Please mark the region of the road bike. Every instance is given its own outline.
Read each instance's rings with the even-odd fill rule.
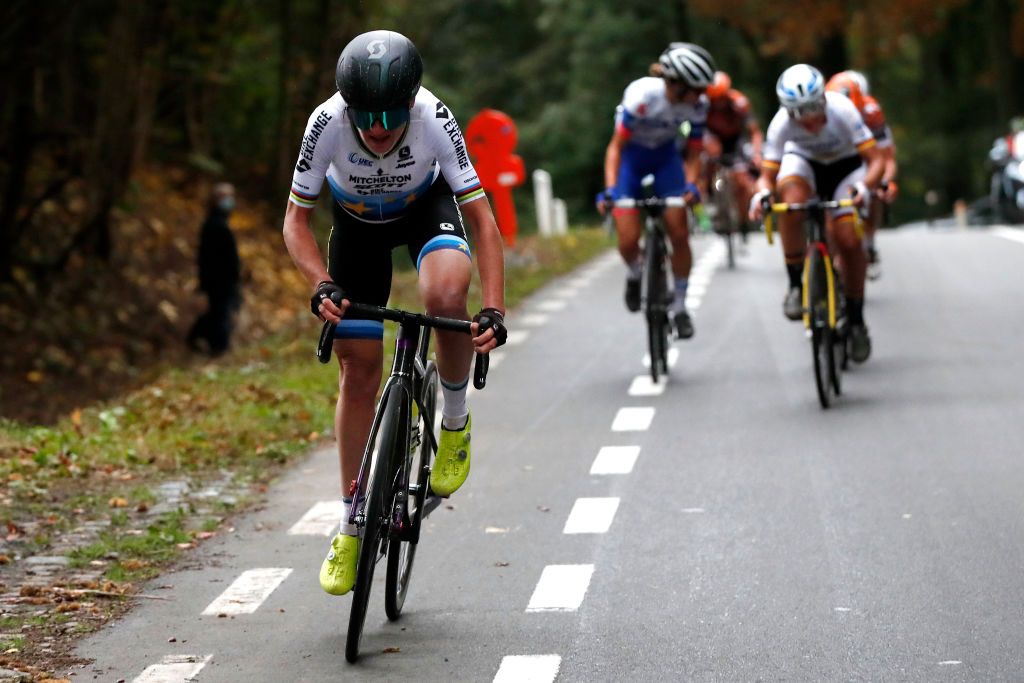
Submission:
[[[737,248],[735,241],[735,236],[741,233],[743,228],[743,217],[736,203],[735,194],[735,188],[732,175],[735,158],[730,155],[722,155],[715,163],[715,170],[711,178],[713,217],[713,224],[715,233],[721,235],[726,242],[727,252],[727,264],[730,269],[735,268],[735,252]]]
[[[669,312],[674,297],[671,276],[670,248],[662,215],[664,207],[685,208],[688,204],[682,196],[650,197],[641,199],[625,198],[614,201],[613,207],[626,209],[643,208],[646,213],[643,236],[643,270],[641,280],[641,300],[646,319],[651,379],[656,384],[659,377],[668,375],[668,352],[671,327]]]
[[[438,427],[435,423],[439,378],[435,362],[429,359],[431,328],[471,334],[471,322],[444,318],[352,302],[347,311],[399,323],[392,371],[383,388],[356,480],[351,491],[352,501],[348,522],[357,528],[360,541],[346,643],[345,656],[349,662],[357,661],[375,565],[386,556],[385,613],[392,622],[400,617],[407,594],[422,522],[443,500],[429,488],[429,476],[438,445]],[[316,355],[323,364],[329,362],[336,327],[328,321],[323,326]],[[489,356],[477,354],[474,372],[474,387],[484,389]]]
[[[852,199],[825,201],[816,198],[801,203],[767,203],[764,225],[769,244],[773,244],[772,231],[772,215],[781,213],[806,212],[805,231],[807,238],[802,280],[803,323],[811,340],[814,372],[818,397],[822,408],[828,408],[836,397],[841,394],[841,371],[848,367],[849,357],[848,325],[845,313],[845,302],[839,276],[826,240],[825,219],[826,212],[854,207],[854,226],[859,236],[863,234],[860,214]]]

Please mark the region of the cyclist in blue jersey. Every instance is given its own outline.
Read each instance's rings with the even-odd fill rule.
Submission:
[[[654,176],[654,194],[659,197],[684,196],[691,200],[700,200],[696,184],[700,171],[700,155],[708,108],[705,92],[714,79],[715,65],[711,55],[703,48],[691,43],[674,42],[662,52],[657,63],[652,65],[649,76],[633,81],[626,89],[616,112],[615,129],[606,151],[604,169],[606,190],[599,196],[598,207],[603,213],[614,199],[642,198],[641,179],[650,173]],[[678,338],[690,338],[694,333],[693,323],[685,307],[686,292],[692,263],[686,209],[666,208],[664,212],[665,225],[672,245],[672,268],[675,280],[672,315]],[[642,258],[639,246],[643,223],[638,209],[615,208],[613,212],[618,235],[619,251],[628,268],[625,295],[627,310],[639,311]],[[679,131],[686,121],[691,125],[680,160]]]
[[[322,589],[336,596],[348,592],[354,583],[358,544],[355,527],[348,524],[350,483],[355,479],[371,427],[383,363],[383,322],[346,312],[349,300],[384,307],[389,297],[392,273],[391,249],[404,244],[418,270],[419,293],[428,314],[459,319],[468,319],[467,300],[472,258],[463,218],[468,220],[477,252],[483,307],[474,318],[474,337],[439,330],[436,351],[443,396],[441,438],[429,486],[444,497],[458,489],[469,474],[471,417],[465,400],[473,352],[485,353],[505,342],[502,241],[455,117],[447,106],[421,85],[423,66],[417,50],[408,38],[392,31],[372,31],[356,37],[342,50],[335,73],[338,92],[314,110],[307,124],[294,174],[283,229],[287,250],[313,290],[311,309],[318,317],[337,324],[334,351],[339,360],[340,388],[335,424],[341,469],[342,523],[319,572]],[[330,189],[333,218],[326,268],[310,227],[310,218],[325,179]],[[339,292],[343,296],[340,307],[331,300]]]

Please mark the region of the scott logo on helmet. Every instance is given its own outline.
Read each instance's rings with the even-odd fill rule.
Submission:
[[[387,48],[383,40],[374,40],[367,45],[367,49],[370,59],[382,59],[387,52]]]

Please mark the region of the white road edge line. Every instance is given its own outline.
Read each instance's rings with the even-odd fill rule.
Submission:
[[[594,569],[593,563],[585,565],[548,565],[544,569],[527,607],[526,612],[572,612],[577,610],[581,604],[588,588]]]
[[[656,384],[651,379],[650,375],[642,375],[634,377],[628,389],[628,395],[644,397],[649,396],[655,396],[663,394],[667,385],[667,381],[663,381]]]
[[[233,615],[253,613],[288,576],[293,570],[289,568],[259,568],[245,571],[217,598],[201,613],[215,616],[221,614]]]
[[[524,343],[530,335],[530,330],[512,330],[507,333],[507,337],[506,344],[510,346],[518,345]]]
[[[212,658],[212,653],[204,656],[190,655],[169,655],[164,657],[161,663],[148,666],[139,676],[133,679],[133,683],[178,683],[193,680],[200,671]]]
[[[669,348],[668,357],[668,364],[670,368],[675,366],[679,357],[679,349],[675,347]],[[650,358],[649,354],[645,354],[642,362],[644,367],[650,368]]]
[[[620,502],[620,497],[602,497],[600,498],[578,498],[575,502],[563,529],[563,534],[592,534],[605,533],[609,530]]]
[[[640,453],[640,446],[605,446],[600,449],[590,469],[590,475],[630,474]]]
[[[341,499],[331,501],[320,501],[313,505],[298,522],[297,522],[288,530],[287,535],[307,535],[330,536],[339,525],[341,519],[342,505]]]
[[[517,326],[535,327],[544,325],[548,320],[550,316],[548,314],[538,313],[529,313],[519,316],[514,316],[509,320],[510,324]]]
[[[538,310],[546,312],[558,312],[564,310],[567,306],[567,301],[565,300],[554,299],[541,302],[536,307]]]
[[[503,658],[497,674],[492,683],[552,683],[557,677],[561,661],[560,655],[510,655]]]
[[[992,234],[1005,239],[1022,243],[1024,243],[1024,230],[1009,228],[992,228]]]
[[[627,431],[645,431],[649,428],[655,413],[655,407],[625,407],[620,408],[613,421],[611,429],[616,432]]]

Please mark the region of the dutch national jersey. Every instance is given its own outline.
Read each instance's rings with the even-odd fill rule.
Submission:
[[[876,144],[872,134],[863,121],[859,112],[849,99],[838,93],[826,92],[826,122],[824,128],[817,133],[809,132],[790,117],[785,109],[780,108],[768,128],[763,154],[765,165],[777,168],[784,153],[794,153],[809,160],[827,164],[856,154]]]
[[[443,176],[460,205],[483,197],[484,193],[466,147],[460,127],[448,107],[425,88],[419,89],[404,136],[383,160],[365,148],[346,113],[346,105],[339,92],[317,108],[308,120],[292,182],[290,200],[302,207],[314,207],[326,177],[334,201],[353,216],[366,222],[387,222],[401,217],[410,205],[423,196],[438,176]]]
[[[696,104],[670,103],[667,98],[665,82],[662,78],[644,77],[634,81],[625,89],[622,101],[616,111],[616,129],[631,144],[650,149],[655,149],[676,141],[682,124],[688,120],[691,125],[689,140],[702,140],[706,122],[708,105],[706,96],[702,96]]]

